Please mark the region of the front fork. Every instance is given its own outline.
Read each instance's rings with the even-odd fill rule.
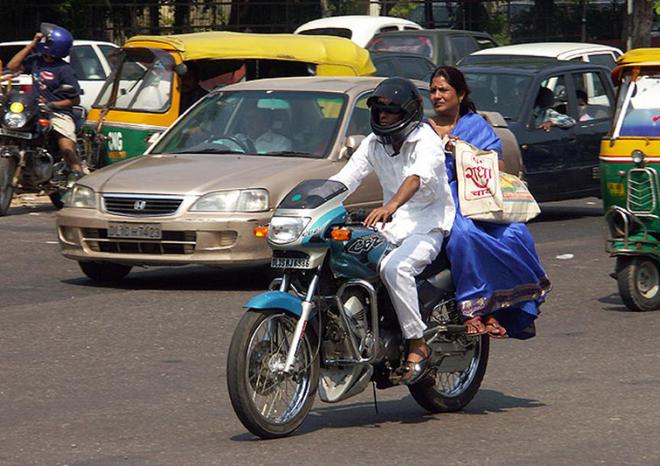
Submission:
[[[309,285],[305,298],[301,304],[302,311],[294,332],[292,341],[288,352],[283,371],[290,374],[294,365],[295,356],[299,345],[306,328],[314,306],[313,300],[318,286],[320,270],[317,270]],[[280,287],[280,291],[286,292],[289,285],[289,274],[285,272]]]

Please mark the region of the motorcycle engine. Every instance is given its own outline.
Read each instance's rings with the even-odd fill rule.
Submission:
[[[52,156],[45,150],[41,149],[37,149],[26,158],[26,168],[23,174],[24,181],[32,186],[37,186],[46,182],[52,179],[54,174],[54,161]]]

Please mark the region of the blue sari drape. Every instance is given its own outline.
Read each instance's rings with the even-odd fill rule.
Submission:
[[[459,206],[455,164],[453,156],[447,153],[446,168],[457,212],[456,218],[446,245],[446,252],[451,265],[453,279],[455,284],[458,307],[467,318],[492,314],[507,329],[507,333],[513,338],[526,339],[535,335],[534,319],[538,316],[540,305],[551,288],[550,283],[537,255],[531,234],[524,224],[498,224],[474,221],[461,215]],[[501,155],[502,147],[500,138],[479,114],[469,113],[460,118],[451,134],[484,150],[495,150]]]

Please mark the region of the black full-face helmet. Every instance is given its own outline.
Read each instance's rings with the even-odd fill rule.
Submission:
[[[366,102],[371,111],[371,128],[383,144],[393,145],[403,142],[408,136],[421,122],[423,115],[422,99],[419,91],[412,81],[404,78],[395,77],[386,79],[379,84]],[[387,126],[380,124],[380,111],[384,111],[401,114],[401,118],[394,124]],[[378,100],[382,99],[390,102],[384,105]]]

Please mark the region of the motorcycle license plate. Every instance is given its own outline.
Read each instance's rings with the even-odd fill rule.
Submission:
[[[305,269],[309,268],[309,258],[301,258],[279,257],[273,257],[271,261],[271,268],[282,268],[301,269]]]
[[[107,236],[110,238],[123,238],[146,239],[162,239],[162,230],[160,224],[123,223],[117,222],[110,222],[107,231]]]
[[[22,133],[17,131],[13,131],[2,128],[0,128],[0,135],[17,138],[22,139],[32,139],[32,135],[28,133]]]

